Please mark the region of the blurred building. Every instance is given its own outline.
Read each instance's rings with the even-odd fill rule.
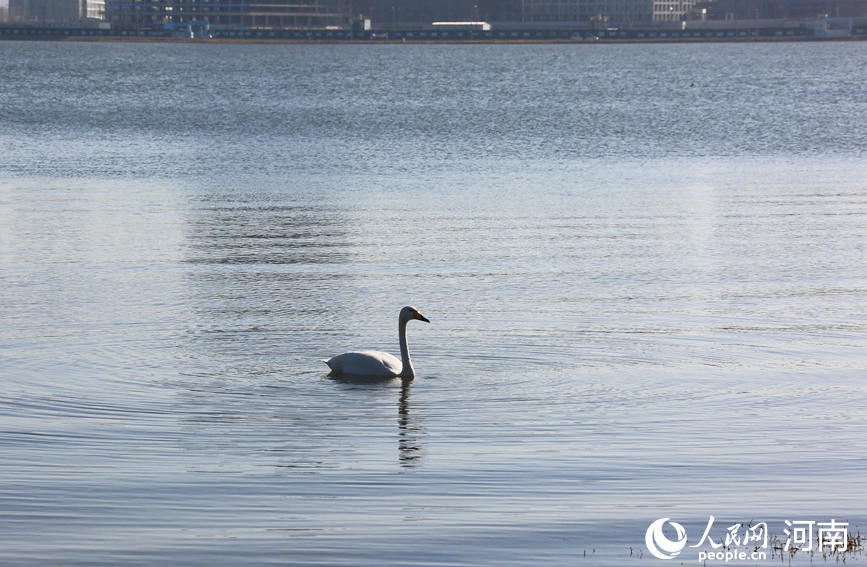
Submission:
[[[476,20],[479,12],[477,3],[473,0],[371,0],[369,4],[370,16],[375,26],[388,27],[412,25],[428,25],[434,21],[459,21]]]
[[[520,21],[522,9],[523,0],[479,0],[477,4],[479,8],[479,19],[484,21],[495,22],[501,22]]]
[[[595,22],[606,22],[613,25],[677,22],[703,12],[707,19],[797,19],[824,17],[867,17],[867,0],[352,0],[352,15],[371,18],[375,27],[383,28],[428,25],[434,21],[486,21],[495,24],[519,24],[543,26],[565,26]]]
[[[695,0],[653,0],[653,11],[652,20],[655,22],[675,22],[683,20],[694,8]]]
[[[695,3],[692,13],[693,17],[711,20],[736,20],[777,19],[798,20],[831,17],[867,17],[867,0],[700,0]]]
[[[235,0],[107,0],[107,15],[112,24],[122,28],[138,28],[169,24],[185,24],[193,22],[208,22],[211,29],[277,29],[339,27],[348,26],[354,5],[348,0],[246,0],[242,2]]]
[[[106,12],[106,4],[105,0],[82,0],[82,16],[87,20],[105,20]]]
[[[78,23],[86,21],[97,21],[105,19],[105,0],[9,0],[9,11],[8,18],[10,22],[41,25],[64,24]]]
[[[375,26],[427,25],[434,21],[459,21],[464,20],[532,24],[547,26],[566,25],[591,22],[650,22],[653,18],[654,0],[371,0],[370,5],[372,18]],[[693,0],[679,0],[677,4],[690,2]]]
[[[648,23],[652,18],[654,0],[523,0],[522,7],[521,21],[533,23],[556,22],[563,24],[589,22],[601,22],[622,24],[627,23]]]

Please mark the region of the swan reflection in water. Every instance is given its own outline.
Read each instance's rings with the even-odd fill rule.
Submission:
[[[423,433],[423,427],[419,424],[418,419],[411,410],[411,386],[414,380],[408,379],[400,379],[401,384],[398,399],[398,414],[397,418],[398,428],[397,436],[398,440],[398,459],[401,466],[407,468],[419,467],[422,453],[421,437]],[[357,386],[361,389],[374,388],[390,388],[396,379],[392,378],[385,378],[350,376],[336,376],[330,375],[330,378],[341,384],[351,386]]]
[[[409,468],[417,466],[421,455],[420,437],[422,432],[422,429],[410,413],[410,393],[411,381],[404,379],[402,382],[399,400],[398,413],[398,437],[399,459],[401,466]]]

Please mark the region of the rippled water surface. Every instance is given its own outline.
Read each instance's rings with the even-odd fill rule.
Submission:
[[[370,46],[2,43],[0,57],[0,565],[656,565],[644,544],[647,525],[664,516],[684,524],[692,546],[714,515],[711,539],[721,540],[732,523],[763,522],[784,541],[784,521],[847,521],[855,533],[867,521],[867,257],[867,97],[865,44]],[[329,379],[321,359],[362,346],[397,353],[397,311],[414,304],[432,321],[408,327],[417,379],[370,383]],[[800,552],[791,564],[832,564],[840,559]],[[676,562],[695,563],[698,550],[687,548]],[[865,563],[859,550],[845,561]]]

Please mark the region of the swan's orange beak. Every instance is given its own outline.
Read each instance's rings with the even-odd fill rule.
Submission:
[[[419,312],[415,310],[414,314],[414,318],[421,321],[427,322],[431,322]]]

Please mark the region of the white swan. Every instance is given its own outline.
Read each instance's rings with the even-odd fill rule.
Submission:
[[[385,352],[373,351],[366,351],[352,352],[341,354],[324,361],[331,369],[331,376],[342,376],[346,375],[384,378],[395,377],[410,379],[414,377],[414,371],[409,353],[406,336],[406,327],[408,322],[414,319],[430,323],[415,307],[406,306],[400,311],[399,320],[399,335],[401,359]]]

